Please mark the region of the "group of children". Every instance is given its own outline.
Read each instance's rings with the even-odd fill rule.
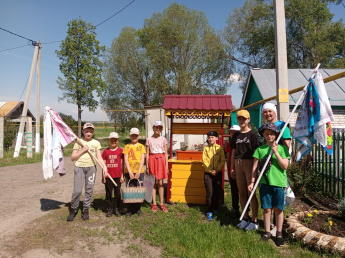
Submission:
[[[152,197],[153,203],[151,207],[153,212],[157,212],[156,190],[158,189],[160,200],[159,208],[164,212],[169,212],[165,206],[163,200],[164,191],[163,180],[167,179],[168,169],[167,140],[160,135],[164,124],[160,121],[156,121],[153,126],[153,135],[146,140],[146,149],[143,144],[139,143],[139,138],[140,132],[138,128],[131,128],[130,133],[131,143],[127,144],[122,150],[118,145],[119,141],[119,135],[115,132],[109,133],[109,147],[101,153],[101,147],[100,142],[92,138],[94,131],[94,126],[90,123],[84,124],[82,132],[84,136],[82,141],[83,146],[77,143],[74,145],[71,157],[72,161],[76,161],[74,171],[74,186],[69,214],[66,221],[73,221],[78,211],[78,207],[84,184],[85,186],[85,196],[83,204],[82,219],[89,220],[89,208],[91,204],[92,193],[95,182],[96,166],[92,156],[87,151],[91,151],[102,165],[103,169],[102,180],[105,186],[107,210],[106,214],[107,218],[113,215],[117,216],[121,216],[119,209],[121,198],[121,184],[125,182],[128,187],[137,186],[143,182],[145,170],[144,167],[145,158],[147,163],[146,170],[147,175],[152,174],[155,178],[155,183],[152,192]],[[126,217],[130,217],[134,214],[140,216],[143,214],[140,203],[132,203],[127,205],[127,210]]]
[[[127,144],[123,150],[118,146],[119,136],[115,131],[109,134],[109,147],[100,154],[101,145],[97,140],[93,139],[94,127],[91,123],[86,123],[83,128],[83,147],[76,143],[73,148],[71,159],[76,162],[74,172],[74,186],[69,215],[66,221],[72,221],[77,213],[83,186],[85,184],[85,198],[83,204],[82,220],[89,219],[89,210],[95,179],[96,167],[92,157],[87,151],[92,151],[103,166],[102,181],[105,185],[107,210],[106,216],[121,216],[119,209],[121,199],[120,186],[126,181],[127,186],[137,186],[143,182],[145,173],[144,164],[146,157],[146,175],[152,174],[155,178],[155,182],[152,192],[152,204],[151,208],[153,212],[157,211],[156,191],[158,187],[160,202],[159,208],[164,212],[169,212],[163,202],[164,194],[163,180],[168,178],[168,162],[167,141],[161,134],[164,124],[160,121],[156,121],[153,126],[153,135],[146,140],[146,147],[138,142],[140,133],[138,128],[131,128],[130,133],[131,143]],[[267,241],[270,237],[271,213],[274,209],[276,228],[276,243],[279,246],[285,243],[282,234],[285,189],[287,180],[286,172],[290,156],[287,147],[276,143],[280,128],[273,122],[267,122],[259,129],[259,133],[264,137],[266,143],[260,147],[258,135],[251,128],[249,111],[241,110],[237,112],[238,126],[230,127],[231,143],[225,148],[228,155],[228,169],[234,210],[239,215],[238,199],[243,210],[256,181],[258,174],[258,165],[272,150],[273,154],[270,161],[270,168],[260,180],[260,195],[261,207],[264,211],[264,226],[265,232],[261,239]],[[202,161],[204,168],[204,183],[206,191],[206,215],[208,220],[212,220],[217,213],[221,193],[222,181],[222,171],[225,164],[225,157],[223,148],[217,144],[218,136],[217,131],[209,131],[207,135],[208,144],[203,151]],[[258,220],[258,201],[255,194],[251,200],[251,220],[247,209],[237,227],[246,230],[255,230],[259,229]],[[141,203],[127,204],[126,218],[135,214],[142,215]],[[117,186],[110,180],[109,176],[114,180]]]

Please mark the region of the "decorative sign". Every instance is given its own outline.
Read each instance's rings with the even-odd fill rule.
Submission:
[[[286,88],[282,89],[279,89],[279,103],[288,103],[289,101],[289,96],[288,89]]]

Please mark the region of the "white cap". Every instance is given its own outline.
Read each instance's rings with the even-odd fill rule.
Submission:
[[[83,130],[87,128],[91,128],[94,129],[94,125],[91,123],[85,123],[83,127]]]
[[[110,133],[108,138],[110,139],[111,138],[117,138],[118,140],[119,136],[118,133],[114,132],[112,132]]]
[[[154,122],[153,126],[162,126],[163,128],[163,123],[160,121],[158,120]]]
[[[270,109],[273,110],[277,115],[277,110],[275,105],[272,103],[265,103],[263,106],[262,111],[264,111],[266,109]]]
[[[130,135],[134,134],[139,135],[140,133],[139,129],[137,128],[131,128],[130,133]]]
[[[229,130],[240,131],[240,129],[239,125],[232,125],[229,129]]]

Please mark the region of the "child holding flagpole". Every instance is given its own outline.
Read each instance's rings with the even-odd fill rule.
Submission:
[[[100,152],[101,146],[100,142],[92,138],[94,134],[94,125],[90,123],[86,123],[83,127],[82,133],[84,137],[81,141],[84,146],[82,147],[77,143],[74,145],[71,157],[71,161],[76,161],[74,171],[74,187],[71,200],[71,204],[67,221],[73,221],[78,212],[78,208],[80,199],[84,185],[85,185],[85,195],[83,205],[82,220],[89,220],[89,208],[91,204],[92,197],[96,174],[96,167],[95,162],[92,157],[88,152],[89,151],[96,155],[97,159],[103,167],[103,175],[105,176],[108,172],[103,160]]]

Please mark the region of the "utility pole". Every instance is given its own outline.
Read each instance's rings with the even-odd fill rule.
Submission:
[[[36,115],[35,134],[35,151],[36,153],[40,153],[40,82],[41,62],[41,44],[39,40],[38,45],[39,45],[37,61],[37,73],[36,82],[37,86],[36,97]]]
[[[284,0],[274,0],[275,27],[275,46],[276,68],[276,89],[278,113],[278,119],[283,121],[287,121],[289,114],[289,106],[288,83],[288,77],[287,56],[286,35],[285,12]]]
[[[19,156],[22,141],[26,119],[28,108],[28,106],[33,80],[35,68],[37,61],[38,53],[40,50],[40,42],[32,42],[35,47],[30,74],[29,79],[28,87],[25,100],[24,105],[20,119],[20,124],[15,147],[14,155],[13,157],[15,158]]]

